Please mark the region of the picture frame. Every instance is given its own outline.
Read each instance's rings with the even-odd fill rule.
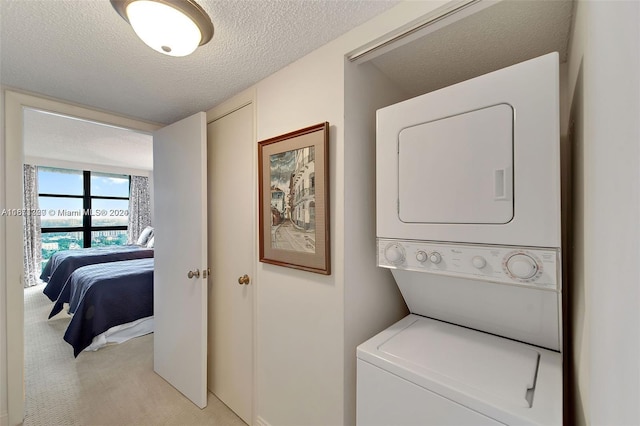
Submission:
[[[259,206],[259,254],[261,262],[327,275],[331,275],[330,262],[329,202],[329,122],[324,122],[265,140],[258,142]]]

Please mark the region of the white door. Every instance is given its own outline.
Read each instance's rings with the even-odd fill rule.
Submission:
[[[206,115],[201,112],[154,132],[154,225],[155,231],[154,312],[155,329],[154,340],[154,370],[199,407],[204,408],[207,404],[207,280],[206,276],[207,242],[206,122]]]
[[[253,364],[253,297],[252,266],[255,261],[255,175],[254,154],[256,150],[253,134],[253,108],[251,104],[210,123],[207,128],[208,142],[209,232],[209,263],[211,270],[209,301],[209,389],[247,423],[252,424]],[[245,275],[249,278],[244,280],[239,279]]]

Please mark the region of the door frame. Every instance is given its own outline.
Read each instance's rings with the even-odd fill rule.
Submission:
[[[3,359],[6,352],[6,389],[8,424],[15,425],[23,422],[24,414],[24,319],[23,256],[22,217],[7,217],[0,219],[0,240],[5,241],[0,246],[0,269],[5,271],[4,276],[0,276],[6,290],[4,308],[6,316],[6,346],[0,349],[0,365],[4,364]],[[6,208],[22,208],[23,200],[22,185],[16,183],[23,181],[24,148],[23,143],[23,109],[30,108],[56,113],[80,119],[150,134],[161,126],[155,123],[141,121],[100,111],[79,105],[3,88],[5,133],[4,138],[5,153],[4,164],[4,200]],[[0,395],[5,391],[0,388]]]
[[[253,119],[252,140],[253,138],[254,148],[251,161],[252,189],[253,194],[251,208],[255,215],[256,220],[254,220],[251,227],[253,236],[252,253],[252,259],[254,259],[250,266],[250,273],[252,285],[253,297],[253,304],[252,308],[253,312],[252,337],[253,344],[252,357],[252,391],[251,395],[252,401],[252,409],[251,418],[252,424],[256,424],[257,412],[257,364],[257,297],[258,293],[257,288],[258,282],[256,278],[257,266],[258,241],[257,236],[257,213],[258,207],[257,184],[257,169],[258,165],[257,150],[257,98],[255,86],[238,94],[230,99],[206,112],[206,119],[207,125],[246,106],[250,105],[252,109]]]

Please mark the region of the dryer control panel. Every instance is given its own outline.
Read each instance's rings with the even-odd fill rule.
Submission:
[[[456,277],[555,290],[559,290],[558,286],[560,269],[559,249],[554,249],[489,245],[470,245],[424,241],[401,240],[378,238],[378,266],[388,268],[438,274]]]

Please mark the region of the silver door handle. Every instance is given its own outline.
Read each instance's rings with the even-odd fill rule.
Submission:
[[[189,271],[187,275],[189,279],[195,278],[199,278],[200,277],[200,273],[199,269],[196,269],[194,273],[194,271]]]

